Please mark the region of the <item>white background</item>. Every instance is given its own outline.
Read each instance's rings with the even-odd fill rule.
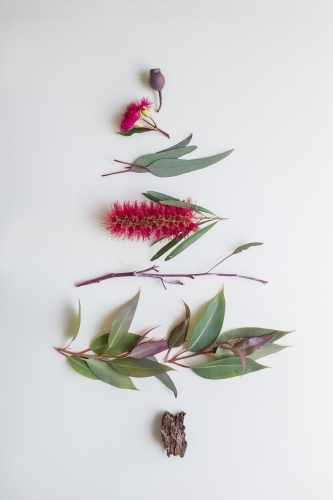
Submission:
[[[204,1],[103,0],[4,0],[0,1],[1,135],[0,219],[1,445],[1,500],[82,500],[93,499],[146,500],[221,497],[233,500],[332,499],[331,461],[332,443],[332,224],[333,8],[330,0],[208,0]],[[74,323],[78,297],[82,304],[82,328],[74,347],[83,350],[96,335],[107,332],[116,310],[143,288],[140,303],[131,331],[139,333],[152,326],[161,325],[154,336],[161,339],[183,316],[181,297],[190,305],[195,322],[224,282],[227,306],[224,330],[245,325],[297,331],[282,340],[293,347],[262,361],[273,368],[227,381],[208,381],[187,370],[172,375],[179,392],[178,400],[156,379],[137,380],[138,391],[124,391],[76,375],[52,346],[65,346]],[[156,190],[178,197],[189,197],[230,220],[220,223],[197,244],[172,262],[159,262],[166,272],[203,272],[242,243],[262,240],[265,244],[234,257],[220,268],[268,279],[268,286],[240,280],[201,279],[164,291],[159,283],[141,279],[114,280],[80,289],[73,287],[78,281],[114,271],[145,269],[155,249],[144,243],[114,241],[102,231],[100,217],[111,202],[139,199],[143,190]],[[235,147],[235,152],[224,161],[199,172],[167,179],[135,174],[102,178],[100,174],[119,169],[113,158],[131,161],[142,154],[163,149],[185,138],[191,132],[198,149],[191,157],[209,156]],[[159,125],[171,134],[171,141],[154,132],[127,138],[116,135],[119,119],[128,102],[146,96],[156,101],[156,94],[146,85],[149,68],[160,67],[166,78],[162,111],[156,117]],[[167,458],[160,443],[159,432],[161,413],[185,410],[188,450],[185,458]]]

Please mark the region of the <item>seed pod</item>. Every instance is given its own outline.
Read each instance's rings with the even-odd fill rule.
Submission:
[[[162,104],[162,90],[165,84],[165,78],[163,74],[161,72],[159,68],[155,68],[157,69],[152,69],[150,70],[149,81],[150,86],[152,89],[157,91],[159,95],[159,106],[157,110],[158,113],[161,108]]]

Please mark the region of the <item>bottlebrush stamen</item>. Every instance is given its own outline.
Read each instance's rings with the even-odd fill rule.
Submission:
[[[171,239],[176,238],[181,235],[185,237],[199,230],[196,214],[193,210],[187,208],[164,205],[152,202],[133,202],[135,203],[125,202],[124,204],[114,203],[108,211],[103,215],[103,223],[107,232],[116,238],[132,240],[150,240]],[[190,203],[192,200],[185,200]]]

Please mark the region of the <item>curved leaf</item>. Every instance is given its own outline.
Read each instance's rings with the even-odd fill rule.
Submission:
[[[168,349],[168,344],[166,340],[161,340],[157,341],[151,341],[145,342],[136,346],[130,353],[130,357],[137,359],[143,359],[148,357],[159,353],[164,351]]]
[[[191,133],[186,139],[175,145],[170,147],[170,148],[165,149],[158,152],[159,153],[165,152],[168,151],[179,148],[182,148],[187,146],[191,140],[193,136]]]
[[[98,379],[90,369],[86,362],[85,361],[74,356],[71,356],[67,358],[71,367],[78,373],[86,377],[94,380],[98,380]]]
[[[165,261],[167,261],[173,258],[178,255],[185,250],[208,232],[217,222],[215,222],[199,230],[187,238],[170,253],[165,259]]]
[[[203,213],[208,213],[212,215],[217,216],[214,213],[202,207],[192,203],[189,203],[178,200],[172,201],[174,200],[164,200],[164,201],[159,202],[164,205],[180,207],[189,208],[194,211],[198,213],[205,212]]]
[[[268,334],[263,336],[249,338],[245,338],[234,344],[234,347],[241,351],[244,356],[248,356],[261,349],[262,348],[274,339],[275,333],[273,332],[272,334]]]
[[[130,352],[136,346],[139,341],[141,337],[138,335],[130,333],[127,333],[123,338],[121,342],[115,344],[110,348],[108,350],[108,342],[109,334],[105,334],[95,339],[91,345],[91,350],[99,355],[103,353],[105,357],[110,357],[117,356],[126,352]]]
[[[188,330],[190,318],[190,310],[187,304],[184,302],[186,316],[185,320],[184,320],[171,331],[169,336],[168,339],[168,345],[169,349],[171,349],[175,347],[180,347],[185,341]]]
[[[130,301],[119,311],[112,324],[111,329],[109,336],[108,341],[109,348],[118,343],[128,332],[134,316],[137,306],[140,294],[140,290],[137,295]]]
[[[251,359],[256,360],[266,356],[274,354],[288,347],[289,346],[284,346],[273,343],[268,343],[266,346],[255,352],[248,357]]]
[[[228,358],[224,359],[220,359],[200,366],[192,367],[192,371],[201,377],[213,380],[230,378],[243,375],[243,367],[241,359],[237,356],[235,356]],[[251,359],[247,359],[246,367],[244,373],[247,374],[266,368],[265,366],[259,364],[255,361]]]
[[[141,193],[146,197],[152,201],[157,202],[163,201],[166,200],[173,200],[178,201],[178,199],[158,192],[152,191],[148,191],[144,193]]]
[[[91,358],[87,359],[87,363],[92,372],[96,375],[96,377],[104,382],[114,386],[120,388],[124,389],[137,390],[129,376],[123,374],[116,370],[108,363],[99,361]]]
[[[110,365],[118,371],[123,374],[135,377],[148,377],[153,376],[169,371],[174,371],[173,369],[165,365],[146,359],[141,359],[127,358],[125,359],[118,359],[110,362]]]
[[[243,338],[248,338],[257,337],[265,335],[269,335],[275,332],[274,341],[275,341],[287,334],[292,332],[281,331],[272,329],[268,329],[251,327],[240,328],[231,330],[224,333],[218,338],[218,343],[224,343],[232,339]]]
[[[174,393],[175,398],[177,398],[177,390],[175,385],[170,377],[167,373],[162,373],[154,376],[158,379],[168,388]],[[157,359],[154,357],[156,356],[151,356],[148,358],[147,359],[157,362]]]
[[[213,300],[209,305],[204,315],[198,322],[188,343],[188,350],[195,352],[200,352],[211,346],[217,338],[222,328],[225,312],[225,306],[226,308],[224,293],[223,289]]]
[[[151,154],[147,154],[140,157],[134,162],[137,165],[141,165],[146,167],[155,161],[162,159],[177,159],[180,157],[190,153],[197,149],[197,146],[189,146],[191,147],[178,148],[163,152]],[[149,171],[146,169],[141,169],[136,166],[132,166],[130,170],[134,172],[141,173],[145,173]]]
[[[181,175],[190,172],[202,169],[208,166],[218,162],[225,158],[231,154],[233,150],[231,150],[214,156],[190,160],[168,159],[162,159],[155,161],[149,165],[149,171],[154,175],[160,177],[168,177]]]
[[[240,253],[250,248],[251,247],[255,246],[259,246],[263,244],[264,243],[258,242],[253,242],[251,243],[245,244],[241,246],[240,246],[234,250],[230,256],[233,255]]]
[[[156,252],[150,260],[151,261],[153,261],[157,259],[163,255],[167,252],[172,248],[178,244],[178,243],[184,239],[183,235],[178,237],[173,239],[166,244],[157,252]]]
[[[81,323],[81,304],[79,299],[78,298],[79,305],[78,312],[75,325],[74,328],[73,335],[70,343],[72,343],[78,335]]]
[[[117,134],[124,136],[130,136],[136,133],[140,133],[152,131],[156,131],[153,129],[142,127],[136,127],[127,132],[122,132],[118,131]]]

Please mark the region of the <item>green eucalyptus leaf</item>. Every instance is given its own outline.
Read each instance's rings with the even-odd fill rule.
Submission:
[[[105,357],[110,357],[117,356],[126,352],[130,352],[138,343],[141,337],[138,335],[130,333],[127,333],[119,343],[115,344],[110,348],[108,348],[108,342],[109,334],[105,334],[95,339],[91,345],[91,350],[99,355],[103,353]]]
[[[165,194],[153,191],[148,191],[144,193],[141,193],[146,197],[152,201],[157,202],[163,201],[166,200],[171,200],[178,201],[178,199],[176,198],[174,198]]]
[[[294,332],[294,330],[290,331],[278,331],[275,336],[273,342],[276,342],[277,341],[286,335]]]
[[[134,316],[137,306],[139,300],[140,290],[137,295],[130,301],[119,311],[112,324],[111,329],[109,336],[108,342],[109,348],[120,342],[123,338],[128,332]]]
[[[67,358],[71,367],[78,373],[86,377],[94,380],[98,380],[98,377],[94,375],[85,361],[74,356],[71,356]]]
[[[116,387],[124,389],[137,390],[129,376],[121,373],[113,368],[109,363],[96,360],[96,359],[91,358],[87,359],[87,363],[92,372],[102,381]]]
[[[181,175],[190,172],[202,169],[208,166],[218,162],[225,158],[231,154],[233,150],[232,150],[213,156],[209,157],[190,160],[168,159],[160,159],[153,162],[149,165],[149,171],[154,175],[160,177],[169,177]]]
[[[165,365],[152,361],[148,359],[143,359],[128,358],[124,359],[119,359],[110,361],[110,365],[123,374],[135,377],[146,377],[155,376],[162,373],[169,371],[174,371],[173,369]]]
[[[74,341],[77,336],[78,335],[81,323],[81,305],[80,300],[78,300],[79,304],[78,312],[76,321],[72,338],[71,343]]]
[[[224,289],[210,302],[206,311],[203,316],[196,325],[188,344],[188,350],[195,352],[200,352],[208,348],[214,343],[221,331],[223,325],[226,303],[225,304]]]
[[[259,350],[247,357],[247,359],[249,358],[255,360],[262,358],[266,356],[274,354],[288,347],[289,346],[284,346],[273,343],[268,343],[268,344]]]
[[[178,255],[185,250],[208,232],[217,222],[216,222],[204,227],[185,239],[182,243],[175,248],[165,259],[167,261],[173,258]]]
[[[251,247],[255,246],[259,246],[263,244],[264,243],[258,242],[254,242],[246,244],[245,244],[237,248],[233,251],[231,255],[234,255],[246,250],[250,248]]]
[[[273,340],[273,342],[277,340],[287,334],[292,332],[286,332],[272,329],[268,329],[252,327],[244,327],[246,328],[241,328],[230,330],[222,334],[218,339],[218,343],[224,343],[232,339],[241,338],[249,338],[263,336],[272,334],[274,331],[276,334]]]
[[[168,388],[174,393],[175,398],[177,398],[177,391],[176,387],[173,382],[169,375],[166,373],[162,373],[154,376],[158,379]],[[157,362],[157,360],[155,356],[151,356],[146,359],[148,359],[152,361]]]
[[[151,154],[147,154],[140,157],[133,163],[136,165],[141,165],[146,167],[155,161],[162,159],[177,159],[180,157],[190,153],[197,149],[197,146],[189,146],[191,147],[178,148],[170,150],[166,152],[162,152]],[[141,169],[136,166],[132,166],[130,170],[137,173],[146,173],[149,171],[146,169]]]
[[[132,128],[130,131],[126,132],[122,132],[118,131],[117,133],[120,135],[125,136],[130,136],[136,133],[142,133],[152,131],[156,131],[153,129],[142,127],[134,127],[136,128]]]
[[[186,139],[175,145],[170,147],[170,148],[165,149],[158,152],[159,153],[169,151],[174,149],[186,147],[188,145],[192,138],[192,134],[190,134],[190,136],[186,138]]]
[[[230,358],[221,359],[202,365],[191,368],[195,373],[201,377],[213,380],[230,378],[237,376],[242,376],[243,374],[247,374],[266,368],[265,366],[261,365],[255,361],[247,358],[247,361],[244,373],[241,359],[237,356],[229,357]]]
[[[188,330],[191,312],[187,304],[184,302],[186,317],[186,318],[171,331],[169,336],[168,339],[168,345],[169,349],[175,348],[176,347],[180,347],[185,341]]]
[[[171,206],[181,207],[185,208],[189,208],[194,211],[198,213],[202,213],[202,212],[211,214],[212,215],[217,216],[214,213],[200,206],[191,203],[185,202],[178,200],[172,201],[174,200],[165,200],[160,202],[161,204]]]
[[[150,260],[151,261],[153,261],[157,259],[163,255],[167,252],[172,248],[178,244],[178,243],[184,239],[184,237],[182,236],[178,236],[180,237],[175,238],[162,247],[158,252],[156,252]]]

